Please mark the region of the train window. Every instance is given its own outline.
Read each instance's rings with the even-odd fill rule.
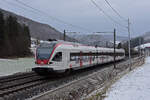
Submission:
[[[80,58],[78,57],[80,56],[76,56],[76,63],[79,63]]]
[[[70,56],[70,61],[75,61],[76,60],[76,56]]]
[[[45,48],[52,48],[57,44],[55,43],[42,43],[41,42],[40,47]]]
[[[92,56],[92,60],[94,61],[95,60],[95,56]]]
[[[62,61],[62,52],[58,52],[58,54],[57,52],[52,61],[57,61],[58,62]]]
[[[88,56],[82,56],[82,58],[84,62],[88,62]]]

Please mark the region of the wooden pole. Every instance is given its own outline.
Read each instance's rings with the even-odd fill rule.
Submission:
[[[116,29],[114,29],[114,68],[116,68]]]
[[[66,39],[66,31],[64,29],[64,42]]]
[[[129,55],[129,70],[131,70],[131,52],[130,47],[131,49],[130,42],[130,20],[128,18],[128,39],[129,45],[128,43]]]

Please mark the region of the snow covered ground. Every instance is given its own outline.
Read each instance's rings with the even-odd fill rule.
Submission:
[[[146,59],[146,63],[142,66],[134,70],[120,79],[120,80],[113,85],[112,86],[106,94],[107,98],[106,96],[105,100],[150,100],[150,57],[149,57],[147,58]]]
[[[18,59],[0,59],[0,76],[10,75],[11,74],[19,72],[24,72],[30,70],[32,69],[30,68],[33,68],[35,64],[34,58],[20,58]]]

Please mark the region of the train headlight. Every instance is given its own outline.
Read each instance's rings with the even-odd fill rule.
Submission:
[[[43,60],[41,63],[42,64],[44,64]]]

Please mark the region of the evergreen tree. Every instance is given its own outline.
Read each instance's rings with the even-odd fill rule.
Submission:
[[[122,44],[120,43],[119,43],[117,48],[120,49],[122,48]]]
[[[26,37],[27,41],[26,40],[27,44],[28,49],[29,48],[31,43],[31,40],[30,31],[28,27],[24,25],[24,33]]]
[[[6,40],[7,45],[6,43],[6,45],[9,50],[8,52],[10,56],[12,55],[16,55],[17,57],[17,44],[16,46],[17,42],[17,38],[18,32],[17,25],[17,21],[15,17],[9,16],[6,20],[6,25],[7,29],[6,27],[6,32],[8,40]]]
[[[131,47],[133,48],[144,43],[144,41],[143,37],[137,37],[132,39],[131,40]]]
[[[4,19],[3,14],[4,13],[0,12],[0,46],[1,50],[0,48],[1,51],[4,44],[4,26],[5,22]]]
[[[23,40],[24,44],[23,42],[24,46],[23,46],[25,51],[24,52],[25,54],[24,55],[28,54],[30,52],[30,48],[29,50],[31,44],[31,40],[29,28],[27,26],[23,25],[23,30],[22,37],[24,41]],[[26,48],[26,49],[25,50],[25,48]]]
[[[30,31],[28,27],[17,22],[17,18],[10,16],[5,19],[4,20],[3,15],[4,14],[0,13],[0,45],[1,43],[0,47],[4,49],[3,50],[4,52],[0,52],[0,57],[17,56],[15,57],[25,56],[29,54],[30,54],[30,46],[31,42],[30,37],[31,39],[30,35]],[[0,51],[2,51],[2,49],[0,49]]]

